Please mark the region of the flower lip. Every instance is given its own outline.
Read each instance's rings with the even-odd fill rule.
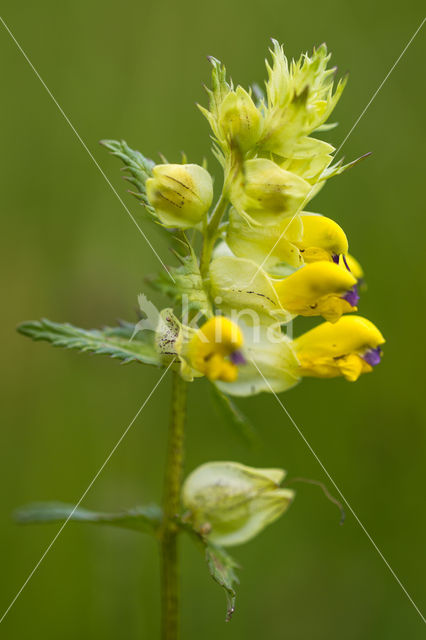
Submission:
[[[363,354],[362,357],[365,362],[371,366],[375,366],[379,364],[381,360],[382,351],[380,347],[376,347],[378,348],[374,348],[370,349]]]
[[[354,285],[343,297],[343,299],[347,301],[352,307],[356,307],[357,304],[360,298],[357,285]]]
[[[243,354],[240,350],[234,350],[230,355],[230,359],[232,363],[238,366],[239,365],[243,365],[247,362]]]

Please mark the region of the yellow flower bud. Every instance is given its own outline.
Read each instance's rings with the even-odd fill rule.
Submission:
[[[244,152],[253,147],[261,135],[262,129],[262,117],[260,112],[256,107],[250,95],[239,85],[236,90],[228,93],[220,105],[218,112],[218,123],[221,138],[230,142],[232,147],[234,143]]]
[[[211,380],[220,380],[224,382],[234,382],[238,375],[238,364],[241,358],[238,350],[243,346],[243,336],[239,327],[225,316],[215,316],[207,321],[197,332],[190,341],[188,348],[188,354],[192,367],[204,374]]]
[[[283,307],[291,313],[306,316],[322,316],[330,322],[335,322],[345,313],[352,312],[358,310],[351,304],[352,290],[357,281],[355,277],[347,270],[331,262],[314,262],[303,267],[283,280],[275,281],[274,288]]]
[[[184,507],[189,510],[192,523],[195,529],[209,532],[207,535],[212,542],[225,546],[237,545],[249,540],[284,513],[294,498],[294,492],[289,489],[283,489],[279,486],[285,475],[285,471],[278,469],[257,469],[233,462],[210,462],[199,467],[190,474],[183,485],[182,499]]]
[[[146,191],[149,202],[154,207],[160,221],[167,227],[189,228],[197,225],[208,211],[213,200],[213,184],[210,174],[201,166],[194,164],[161,164],[155,166],[152,171],[153,177],[146,180]]]
[[[380,345],[386,342],[379,330],[368,320],[359,316],[343,316],[336,324],[324,323],[305,333],[294,341],[294,347],[300,363],[300,375],[305,376],[328,378],[343,376],[350,381],[356,381],[361,374],[372,371],[372,367],[380,363],[381,353]]]

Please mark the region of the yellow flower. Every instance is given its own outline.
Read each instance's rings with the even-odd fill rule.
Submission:
[[[359,316],[345,316],[334,324],[324,323],[307,332],[294,341],[294,347],[300,362],[300,375],[305,376],[328,378],[343,376],[350,381],[355,381],[363,373],[372,372],[372,367],[380,363],[381,351],[380,347],[385,341],[379,330],[368,320]]]
[[[354,276],[358,281],[363,281],[364,273],[361,265],[351,254],[349,254],[339,256],[339,265],[348,269]],[[346,254],[343,251],[342,254]]]
[[[321,215],[304,213],[301,217],[303,225],[303,234],[301,240],[294,242],[297,246],[302,254],[304,262],[308,263],[318,261],[336,261],[337,256],[348,253],[348,243],[346,235],[341,227],[331,219]]]
[[[224,382],[234,382],[238,376],[238,365],[241,361],[242,357],[239,351],[243,344],[243,335],[239,327],[225,316],[215,316],[207,321],[196,333],[192,338],[188,346],[188,354],[192,367],[204,374],[211,380],[220,380]]]
[[[210,174],[201,166],[194,164],[161,164],[155,166],[152,171],[153,177],[146,180],[146,189],[148,200],[155,210],[161,222],[167,227],[187,228],[195,226],[200,222],[210,207],[213,197],[213,184]]]
[[[343,229],[334,221],[322,215],[303,212],[295,216],[285,217],[279,224],[273,225],[254,226],[247,223],[235,210],[231,210],[227,232],[227,243],[236,256],[250,258],[259,264],[263,264],[267,272],[279,274],[282,266],[286,264],[297,268],[303,264],[322,260],[335,262],[340,254],[346,254],[348,249],[348,241]]]
[[[358,310],[351,303],[351,291],[357,282],[354,276],[348,271],[331,262],[315,262],[303,267],[286,278],[280,281],[276,281],[274,286],[283,307],[288,311],[296,315],[311,316],[322,316],[330,322],[336,322],[342,314]]]

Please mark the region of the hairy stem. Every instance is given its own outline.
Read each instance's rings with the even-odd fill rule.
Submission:
[[[228,200],[223,191],[214,209],[206,229],[200,263],[200,271],[203,278],[207,277],[210,262],[212,253],[217,236],[219,226],[226,209],[228,202]]]
[[[172,408],[166,464],[163,509],[164,507],[164,518],[161,539],[161,554],[162,574],[161,579],[162,601],[162,640],[177,640],[179,636],[179,575],[177,542],[178,530],[176,519],[180,509],[180,496],[183,467],[184,441],[184,428],[186,409],[187,384],[177,372],[173,372]]]

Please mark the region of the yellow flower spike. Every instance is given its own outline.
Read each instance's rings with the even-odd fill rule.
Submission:
[[[348,249],[348,243],[346,235],[341,227],[331,219],[324,216],[315,214],[303,213],[301,219],[303,226],[302,240],[295,243],[302,254],[304,261],[308,263],[323,260],[336,261],[336,257],[347,253]]]
[[[192,366],[212,380],[220,380],[224,382],[234,382],[238,376],[238,369],[237,364],[241,363],[243,357],[237,352],[243,345],[243,335],[239,327],[225,316],[216,316],[211,318],[198,330],[189,343],[188,354]],[[236,362],[232,361],[233,355]]]
[[[380,347],[385,341],[380,331],[368,319],[358,316],[344,316],[336,324],[324,323],[307,332],[295,340],[293,344],[300,363],[300,375],[305,376],[328,378],[343,376],[349,381],[356,381],[362,373],[372,372],[372,367],[380,363],[381,353]]]
[[[194,164],[158,164],[152,170],[153,177],[146,180],[146,189],[149,202],[154,207],[160,221],[167,227],[188,228],[196,226],[207,213],[213,199],[213,185],[211,176],[204,167]]]
[[[348,271],[333,263],[324,261],[308,264],[281,281],[275,281],[274,287],[282,305],[288,312],[305,316],[322,316],[331,322],[336,322],[345,313],[356,311],[356,307],[351,304],[352,291],[357,282],[355,277]]]

